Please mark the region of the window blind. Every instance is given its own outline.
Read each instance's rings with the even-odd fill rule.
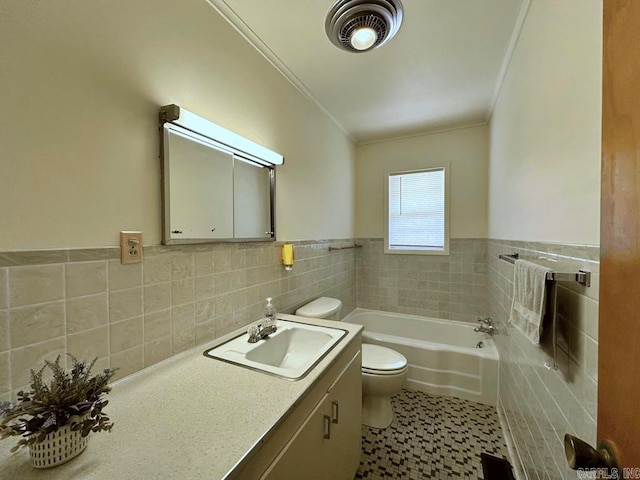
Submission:
[[[445,246],[445,172],[443,167],[419,172],[393,173],[388,176],[388,248],[400,250],[443,250]]]

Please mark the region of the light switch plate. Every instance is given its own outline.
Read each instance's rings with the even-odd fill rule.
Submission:
[[[133,264],[142,262],[143,256],[142,232],[138,231],[120,231],[121,261],[122,264]]]

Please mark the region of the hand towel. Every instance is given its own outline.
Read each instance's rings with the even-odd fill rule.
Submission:
[[[514,275],[513,298],[509,322],[520,330],[532,343],[539,344],[542,331],[542,325],[545,309],[545,287],[546,273],[552,271],[550,268],[523,260],[516,260],[514,268]]]

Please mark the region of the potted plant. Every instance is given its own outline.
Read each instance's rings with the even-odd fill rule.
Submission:
[[[56,358],[55,362],[45,361],[45,365],[38,371],[31,370],[30,392],[19,391],[17,403],[4,402],[0,403],[0,439],[16,436],[22,437],[12,449],[13,453],[21,447],[29,447],[32,465],[37,468],[48,468],[64,463],[82,453],[87,445],[90,432],[110,431],[113,424],[103,410],[108,403],[103,397],[110,392],[111,388],[108,384],[116,369],[106,369],[101,373],[91,376],[91,370],[97,359],[88,364],[70,355],[72,363],[71,371],[66,371],[60,364],[60,355]],[[43,379],[43,372],[48,368],[54,374],[48,386]]]

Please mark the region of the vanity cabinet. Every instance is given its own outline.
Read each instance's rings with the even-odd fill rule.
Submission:
[[[259,449],[238,468],[230,478],[272,480],[289,480],[298,478],[308,480],[350,480],[354,478],[361,456],[361,404],[362,400],[361,343],[359,335],[345,350],[309,390],[305,396],[292,408],[270,435],[262,440]]]
[[[262,477],[263,480],[288,480],[292,478],[346,480],[352,480],[359,463],[361,451],[361,364],[359,353],[349,364],[298,430]]]

